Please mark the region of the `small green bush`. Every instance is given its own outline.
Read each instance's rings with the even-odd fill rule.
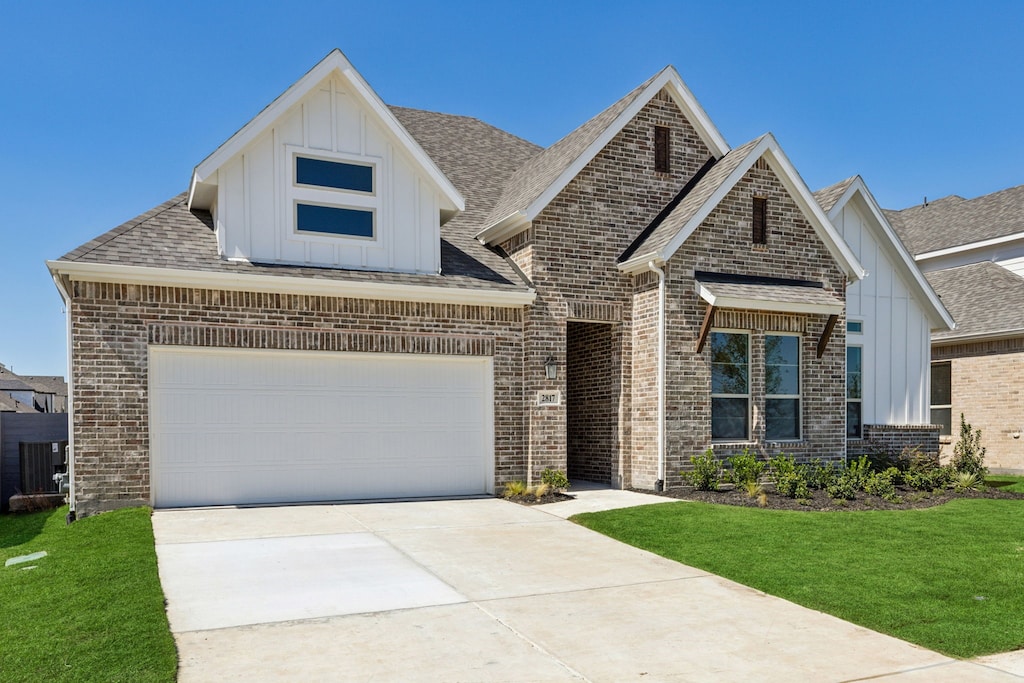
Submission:
[[[958,493],[962,493],[974,490],[980,490],[983,484],[983,478],[976,473],[970,472],[957,472],[952,481],[953,489]]]
[[[729,458],[731,481],[739,487],[744,487],[749,483],[757,483],[763,473],[765,468],[765,464],[757,458],[756,454],[748,449],[744,449],[741,453],[734,455]]]
[[[848,462],[847,467],[844,474],[849,477],[854,488],[859,491],[864,490],[864,485],[871,473],[871,468],[869,458],[865,455],[856,460]]]
[[[961,413],[960,430],[960,436],[954,447],[954,453],[951,463],[954,470],[959,473],[976,474],[980,480],[988,473],[988,469],[984,467],[985,447],[981,445],[981,429],[974,430],[970,424],[965,421],[964,413]]]
[[[691,456],[690,460],[693,466],[693,471],[680,473],[687,480],[698,490],[712,491],[716,490],[722,478],[722,469],[720,461],[716,458],[712,449],[708,449],[700,456]]]
[[[552,489],[556,491],[564,491],[570,487],[570,483],[565,473],[561,471],[550,468],[546,468],[541,474],[541,482],[547,485]]]
[[[916,490],[928,492],[945,489],[951,486],[955,474],[950,466],[936,466],[934,467],[908,471],[903,474],[904,483],[909,487]]]
[[[504,498],[511,498],[523,495],[527,492],[527,485],[521,481],[510,481],[505,484],[503,495]]]
[[[880,497],[885,500],[895,503],[901,502],[896,492],[896,484],[900,476],[899,470],[895,467],[890,467],[883,471],[873,472],[868,476],[864,482],[864,490],[866,493]]]
[[[855,499],[857,490],[854,484],[853,478],[849,476],[848,470],[844,470],[826,489],[829,496],[834,500],[843,502]]]
[[[797,464],[791,455],[780,454],[769,460],[769,476],[775,486],[776,492],[780,495],[792,498],[805,499],[811,496],[806,476],[807,468]]]
[[[809,488],[816,490],[827,490],[835,481],[837,477],[836,467],[830,462],[822,462],[818,459],[814,459],[806,469],[806,477]]]

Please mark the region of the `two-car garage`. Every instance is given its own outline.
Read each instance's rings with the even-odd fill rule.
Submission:
[[[149,364],[151,470],[152,503],[158,507],[275,503],[484,494],[493,491],[493,365],[489,357],[406,354],[220,349],[177,346],[151,346]]]

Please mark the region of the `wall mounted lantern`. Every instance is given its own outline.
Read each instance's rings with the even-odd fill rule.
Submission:
[[[546,378],[549,380],[557,379],[557,365],[555,360],[553,356],[549,356],[545,362],[544,366]]]

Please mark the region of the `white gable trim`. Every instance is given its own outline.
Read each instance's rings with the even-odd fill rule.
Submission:
[[[955,322],[916,264],[914,259],[893,230],[862,178],[858,175],[828,213],[828,219],[835,220],[853,197],[859,195],[866,205],[878,229],[879,236],[884,238],[883,242],[887,250],[894,259],[896,268],[916,290],[919,299],[927,303],[928,312],[933,324],[933,330],[951,330],[955,328]]]
[[[1024,240],[1024,231],[1012,234],[964,244],[947,248],[919,254],[914,257],[915,261],[922,262],[951,255],[958,254],[1019,241]]]
[[[764,135],[741,162],[709,197],[695,214],[672,239],[653,256],[645,254],[620,264],[619,268],[626,272],[636,272],[647,269],[646,264],[652,260],[659,265],[668,261],[759,159],[764,158],[796,203],[830,253],[846,274],[850,283],[861,279],[868,274],[825,214],[772,135],[768,133]]]
[[[447,208],[461,211],[465,210],[465,200],[434,162],[398,121],[390,110],[356,70],[340,50],[335,49],[199,164],[194,169],[188,196],[189,208],[209,208],[206,204],[193,206],[198,195],[207,196],[199,190],[201,185],[212,179],[220,168],[277,121],[286,111],[296,104],[333,72],[338,72],[382,122],[390,133],[395,136],[415,162],[437,187],[448,204]]]
[[[724,156],[730,149],[726,141],[673,67],[668,65],[655,78],[634,100],[538,197],[525,208],[487,227],[475,236],[484,244],[493,244],[506,239],[535,219],[557,196],[662,89],[666,89],[684,115],[716,158]]]
[[[534,289],[512,291],[417,285],[369,281],[353,281],[285,276],[218,272],[66,261],[47,261],[47,266],[55,279],[62,277],[75,281],[116,283],[238,291],[328,296],[367,299],[432,303],[447,303],[502,307],[518,307],[533,304],[536,294]]]

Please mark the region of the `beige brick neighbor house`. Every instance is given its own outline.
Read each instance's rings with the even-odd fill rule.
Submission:
[[[968,200],[954,195],[903,210],[887,212],[894,227],[916,255],[917,262],[957,322],[956,330],[936,331],[932,337],[932,421],[942,427],[943,456],[951,455],[953,442],[958,438],[961,412],[972,427],[981,429],[987,464],[994,472],[1024,473],[1024,387],[1024,263],[1024,185]]]
[[[472,118],[386,106],[341,53],[335,50],[196,167],[188,191],[48,264],[68,305],[73,403],[73,503],[79,515],[125,505],[181,506],[487,494],[509,480],[536,480],[546,467],[615,487],[676,487],[690,457],[712,446],[719,455],[743,449],[839,460],[875,426],[881,438],[933,439],[927,416],[928,333],[952,326],[946,313],[858,178],[813,196],[770,133],[735,148],[729,146],[673,68],[666,68],[546,150]],[[869,397],[867,359],[893,358],[899,344],[912,359],[900,375],[906,400],[890,382]],[[850,369],[847,331],[872,327],[882,304],[888,320]],[[857,255],[863,244],[886,284],[868,292],[857,288],[868,274]],[[850,292],[857,294],[857,321],[847,319]]]

